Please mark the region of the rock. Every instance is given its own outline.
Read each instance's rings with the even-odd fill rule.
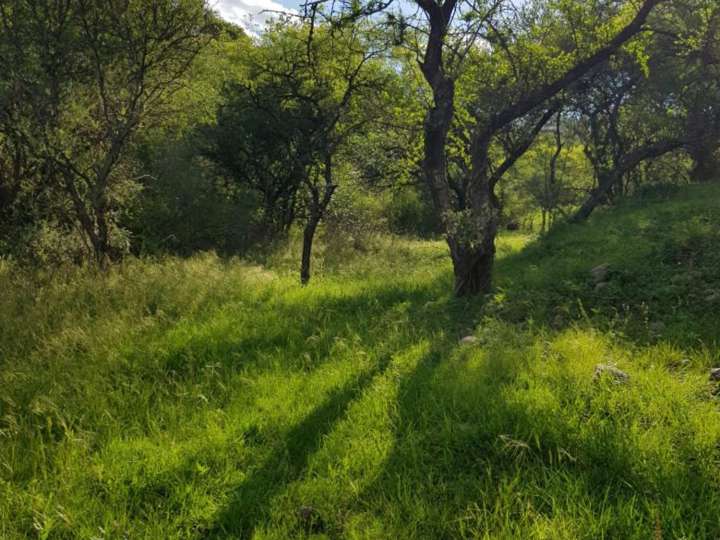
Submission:
[[[479,339],[475,336],[466,336],[461,339],[460,342],[461,345],[474,345],[479,343]]]
[[[720,293],[716,291],[708,291],[707,295],[704,300],[708,303],[715,303],[719,301],[720,301]]]
[[[609,274],[610,265],[606,263],[595,267],[590,271],[590,273],[595,284],[598,284],[606,281]]]
[[[713,381],[720,382],[720,368],[712,368],[710,374],[710,380]]]
[[[604,376],[609,376],[616,383],[626,383],[629,379],[629,375],[616,367],[604,364],[596,364],[593,380],[596,381],[600,380]]]
[[[297,515],[303,528],[307,534],[319,533],[323,532],[325,525],[319,512],[311,506],[302,506],[297,510]]]

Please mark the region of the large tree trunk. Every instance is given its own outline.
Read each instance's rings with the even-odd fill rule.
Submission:
[[[718,46],[718,34],[720,34],[720,8],[714,7],[709,17],[707,31],[703,38],[699,52],[701,82],[697,85],[693,108],[688,118],[690,143],[688,149],[694,163],[691,173],[692,180],[696,182],[709,182],[720,178],[720,115],[717,111],[716,94],[717,67],[720,63],[720,46]]]
[[[454,294],[459,297],[473,296],[490,292],[492,285],[492,278],[495,255],[495,242],[496,230],[488,229],[484,233],[480,243],[470,246],[456,243],[449,239],[454,275]]]
[[[450,224],[447,237],[453,263],[455,282],[454,292],[457,297],[472,296],[489,293],[492,285],[492,276],[495,257],[495,240],[497,236],[500,204],[493,192],[494,185],[488,173],[487,156],[488,147],[480,148],[481,144],[476,149],[473,170],[467,195],[469,208],[456,214],[456,220]]]

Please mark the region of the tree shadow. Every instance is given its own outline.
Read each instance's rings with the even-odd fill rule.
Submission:
[[[330,392],[326,399],[295,426],[282,436],[282,441],[242,483],[237,487],[205,536],[212,538],[236,537],[249,538],[258,527],[270,519],[273,499],[282,494],[289,484],[302,478],[311,457],[319,450],[323,437],[331,432],[336,424],[343,419],[352,403],[388,369],[393,355],[407,347],[411,347],[429,336],[437,337],[428,354],[419,361],[417,367],[404,386],[406,392],[420,391],[446,353],[457,345],[459,338],[471,331],[477,322],[472,318],[479,310],[479,304],[443,295],[438,301],[438,291],[447,284],[447,276],[443,275],[422,287],[415,287],[411,292],[405,288],[385,285],[363,290],[361,294],[325,299],[317,304],[315,308],[337,314],[337,326],[330,327],[339,335],[349,332],[359,332],[363,346],[376,349],[377,360],[374,366],[358,378]],[[317,352],[321,357],[312,369],[332,360],[330,344],[322,342]],[[292,320],[297,308],[292,305],[277,305],[278,310],[288,310],[282,317]],[[373,322],[353,329],[348,323],[348,316]],[[310,331],[315,327],[299,321],[300,328]],[[394,334],[392,328],[396,324],[402,329]]]
[[[646,460],[653,456],[636,446],[637,439],[628,440],[635,420],[608,412],[589,436],[577,437],[578,423],[584,415],[603,414],[600,403],[613,403],[623,388],[604,383],[569,391],[560,407],[571,407],[584,400],[587,408],[575,416],[559,414],[552,399],[516,399],[517,394],[536,391],[523,363],[501,357],[501,352],[492,348],[480,360],[470,364],[464,354],[446,343],[439,345],[400,382],[395,409],[394,445],[373,482],[365,487],[348,513],[362,515],[361,523],[377,524],[378,538],[524,537],[535,524],[572,516],[579,524],[590,515],[605,514],[605,519],[585,521],[597,528],[574,533],[586,538],[644,537],[661,522],[668,532],[686,530],[705,538],[720,535],[720,526],[712,521],[714,504],[720,504],[716,480],[704,468],[702,450],[689,443],[676,449],[679,460],[669,468],[639,463],[639,456]],[[343,524],[338,524],[338,536],[343,536]],[[455,387],[466,387],[454,395]]]
[[[604,330],[622,322],[624,337],[638,345],[653,342],[641,306],[648,306],[661,319],[675,288],[653,297],[659,283],[678,270],[674,258],[683,243],[670,245],[649,238],[660,224],[654,216],[627,217],[612,231],[602,215],[597,223],[561,228],[522,251],[497,261],[498,286],[494,298],[467,300],[450,298],[450,273],[445,269],[424,286],[387,283],[342,296],[322,298],[311,307],[281,302],[274,306],[282,320],[294,321],[289,329],[228,345],[231,350],[253,348],[261,358],[262,352],[287,347],[291,353],[299,340],[289,340],[284,332],[312,335],[323,324],[326,332],[309,347],[316,359],[310,370],[332,360],[333,340],[355,335],[369,347],[380,347],[386,356],[375,369],[334,392],[316,409],[286,434],[282,444],[242,483],[218,518],[209,536],[237,535],[246,538],[269,520],[272,501],[291,483],[301,479],[313,454],[319,450],[321,440],[344,417],[353,401],[387,368],[387,357],[430,336],[433,340],[430,352],[399,382],[395,442],[376,479],[359,495],[357,511],[382,515],[384,506],[391,504],[405,511],[409,537],[444,537],[459,532],[447,525],[462,520],[472,504],[503,504],[503,489],[529,470],[538,493],[529,497],[539,513],[553,514],[553,505],[543,500],[543,487],[575,477],[577,496],[585,499],[593,510],[638,497],[653,501],[653,484],[634,471],[626,441],[627,426],[609,419],[602,434],[573,446],[573,427],[565,418],[554,418],[552,408],[506,401],[503,388],[522,377],[522,363],[496,361],[491,350],[483,363],[469,371],[457,350],[459,337],[473,332],[487,314],[514,325],[532,320],[538,333],[555,333],[583,321]],[[662,505],[664,497],[680,493],[702,504],[688,488],[694,481],[706,494],[710,484],[688,466],[658,473],[652,481],[677,488],[655,496],[655,502]],[[707,311],[682,306],[678,329],[662,338],[681,347],[696,346],[697,338],[689,339],[681,330],[695,324],[702,339],[710,338],[714,322],[708,322]],[[476,409],[471,409],[456,395],[457,403],[440,405],[452,391],[451,384],[463,385],[462,376],[470,377],[481,398],[465,395]],[[588,271],[596,264],[610,261],[611,269],[609,289],[597,291]],[[413,520],[411,504],[402,499],[408,490],[419,505],[432,511],[428,520]],[[647,279],[648,259],[659,265],[658,275]],[[623,523],[599,533],[623,535]],[[404,325],[412,330],[393,336],[393,325]],[[630,517],[648,519],[647,513]],[[629,303],[634,309],[620,312]]]
[[[331,432],[334,426],[346,413],[350,405],[371,385],[374,380],[382,375],[390,364],[390,358],[386,357],[371,369],[345,385],[330,392],[323,402],[301,421],[284,435],[283,444],[275,449],[258,468],[250,472],[246,480],[236,488],[229,502],[216,520],[214,527],[207,533],[206,538],[225,538],[229,535],[241,538],[251,538],[255,528],[268,517],[272,500],[291,482],[301,477],[308,465],[310,457],[318,450],[325,435]]]

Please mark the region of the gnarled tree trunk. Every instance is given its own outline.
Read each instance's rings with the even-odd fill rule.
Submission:
[[[488,157],[491,138],[487,137],[478,137],[474,142],[472,149],[472,166],[466,196],[467,208],[454,214],[447,224],[448,238],[453,264],[455,280],[454,292],[457,297],[480,295],[490,292],[492,284],[492,276],[495,257],[495,240],[497,235],[500,212],[500,203],[494,193],[496,179],[490,174]]]
[[[447,171],[446,154],[447,138],[454,114],[454,82],[452,70],[446,70],[443,58],[445,41],[458,0],[415,0],[428,19],[429,27],[423,60],[420,65],[424,77],[432,90],[434,103],[425,118],[423,172],[436,209],[441,218],[450,250],[455,274],[455,293],[459,296],[476,295],[490,290],[495,251],[494,243],[497,232],[499,202],[494,194],[494,187],[503,175],[529,147],[542,127],[557,111],[557,107],[551,108],[530,131],[524,141],[501,165],[490,172],[489,150],[494,136],[501,130],[551,100],[566,88],[588,73],[593,67],[606,60],[628,40],[639,32],[652,9],[665,0],[644,0],[634,18],[604,46],[553,81],[523,95],[521,99],[492,115],[484,129],[475,130],[471,152],[472,167],[463,206],[451,199]]]

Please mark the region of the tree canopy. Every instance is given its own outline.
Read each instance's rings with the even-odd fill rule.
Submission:
[[[559,220],[583,220],[599,205],[612,203],[652,182],[710,181],[717,177],[720,134],[719,9],[713,0],[576,1],[564,0],[418,0],[410,5],[387,2],[307,2],[300,11],[281,15],[257,38],[218,17],[203,0],[135,2],[6,0],[0,6],[0,218],[3,224],[0,247],[7,255],[49,262],[93,260],[102,266],[129,253],[212,249],[245,255],[289,239],[302,229],[301,279],[309,281],[315,233],[355,224],[344,233],[359,237],[360,230],[443,236],[450,247],[457,295],[474,295],[491,290],[496,235],[502,227],[532,227],[535,215],[542,216],[541,231]]]

